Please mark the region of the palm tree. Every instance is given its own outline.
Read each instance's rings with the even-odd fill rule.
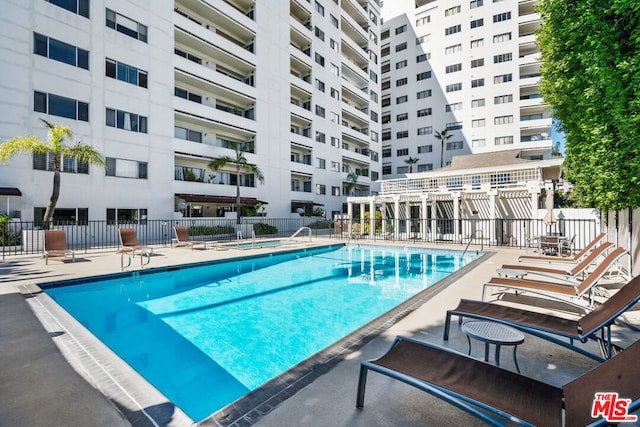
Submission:
[[[18,154],[44,154],[51,153],[53,157],[53,187],[51,196],[43,217],[43,226],[47,229],[53,216],[60,192],[61,168],[62,157],[74,159],[79,162],[98,165],[106,168],[106,161],[98,151],[92,146],[79,141],[71,146],[65,145],[65,140],[74,138],[70,128],[61,124],[55,125],[41,118],[48,128],[48,141],[46,142],[33,135],[11,138],[0,145],[0,162],[5,163],[14,156]]]
[[[440,165],[441,169],[444,165],[443,163],[444,157],[444,148],[445,142],[453,136],[452,134],[449,134],[448,129],[444,129],[444,130],[440,132],[436,131],[434,135],[435,138],[441,141],[440,160],[441,160]]]
[[[355,172],[350,172],[347,176],[347,183],[345,186],[347,193],[350,193],[357,186],[357,182],[359,178],[359,175]]]
[[[244,143],[230,142],[230,147],[234,152],[234,157],[228,156],[226,155],[215,159],[209,163],[208,167],[214,171],[217,171],[225,167],[227,164],[231,164],[235,165],[236,175],[236,200],[237,224],[241,223],[240,219],[241,209],[240,186],[240,174],[241,170],[247,170],[254,174],[260,183],[264,183],[264,177],[261,171],[257,165],[248,162],[245,156],[245,153],[250,152],[250,143]]]
[[[412,173],[413,169],[413,165],[417,163],[419,160],[420,159],[416,158],[409,157],[409,158],[405,160],[405,163],[409,165],[409,173]]]

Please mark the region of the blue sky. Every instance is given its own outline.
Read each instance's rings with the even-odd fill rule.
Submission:
[[[565,152],[565,135],[563,132],[559,132],[556,128],[556,121],[554,118],[551,133],[551,138],[554,146],[557,141],[561,142],[560,143],[560,151],[564,156]]]

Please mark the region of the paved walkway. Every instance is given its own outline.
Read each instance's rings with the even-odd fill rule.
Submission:
[[[80,254],[75,264],[52,261],[47,266],[41,258],[24,258],[0,262],[0,426],[150,426],[154,425],[187,426],[194,423],[134,372],[33,286],[38,283],[94,275],[120,272],[120,257],[112,252]],[[455,307],[460,297],[480,299],[482,283],[494,274],[497,267],[504,263],[513,263],[520,251],[513,249],[500,249],[493,255],[376,338],[355,352],[345,353],[343,360],[332,369],[276,407],[235,420],[224,420],[225,426],[235,421],[233,425],[284,426],[440,426],[479,425],[478,421],[452,406],[403,384],[372,373],[369,378],[364,410],[354,408],[359,362],[382,355],[396,335],[407,335],[467,352],[467,340],[457,326],[453,327],[450,342],[441,341],[445,310]],[[544,341],[528,336],[518,350],[518,360],[523,374],[557,385],[562,385],[594,366],[596,362]],[[267,252],[272,250],[260,249],[249,251],[192,251],[188,249],[156,248],[150,265],[154,267]],[[625,329],[614,329],[615,337],[623,346],[638,339],[638,334]],[[501,362],[506,369],[515,369],[510,351],[504,351]],[[483,346],[475,342],[472,355],[479,357],[483,355]],[[218,425],[214,418],[202,425]]]

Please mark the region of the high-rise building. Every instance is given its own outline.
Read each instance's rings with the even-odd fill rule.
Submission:
[[[395,0],[383,2],[383,22],[381,31],[382,179],[401,177],[410,172],[425,172],[450,164],[453,155],[522,149],[522,157],[530,159],[548,158],[551,146],[551,115],[540,94],[540,61],[535,32],[541,26],[541,18],[534,8],[536,0]],[[445,138],[437,138],[445,130]]]
[[[167,219],[176,215],[222,217],[234,209],[237,181],[241,186],[242,203],[248,207],[264,201],[270,217],[285,217],[302,209],[324,208],[328,216],[341,211],[347,195],[369,195],[373,182],[380,178],[380,70],[379,57],[380,7],[377,0],[283,0],[258,2],[254,0],[90,0],[31,0],[3,3],[0,24],[3,29],[0,46],[0,141],[19,135],[33,134],[46,139],[46,128],[39,118],[70,126],[77,138],[95,146],[107,159],[107,170],[62,158],[62,185],[55,218],[62,220],[118,220]],[[51,193],[52,159],[46,154],[14,157],[7,165],[0,165],[0,203],[11,196],[10,214],[26,220],[40,220]],[[210,161],[223,156],[235,157],[234,144],[247,147],[246,159],[260,168],[265,179],[262,185],[251,171],[243,170],[238,174],[233,163],[218,171],[207,168]]]

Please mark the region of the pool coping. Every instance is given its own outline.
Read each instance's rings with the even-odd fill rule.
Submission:
[[[252,425],[280,404],[329,371],[347,356],[365,345],[479,264],[492,256],[496,252],[487,251],[470,263],[333,344],[312,356],[250,393],[214,413],[199,423],[191,419],[160,392],[62,308],[37,285],[21,286],[22,292],[46,330],[57,335],[54,340],[71,365],[91,384],[109,398],[134,426],[191,426],[195,425],[231,427]],[[67,284],[83,282],[89,280],[118,276],[118,272],[106,275],[100,275],[64,280]],[[165,266],[143,270],[138,273],[146,274],[163,270],[169,271],[182,266]],[[232,256],[218,262],[266,256],[264,254]],[[185,268],[219,261],[208,261],[184,264]],[[461,252],[454,249],[420,248],[442,252]],[[342,242],[312,247],[346,246]],[[301,248],[293,248],[276,253],[293,252]],[[131,276],[130,271],[121,274]],[[42,282],[43,286],[54,282]]]

